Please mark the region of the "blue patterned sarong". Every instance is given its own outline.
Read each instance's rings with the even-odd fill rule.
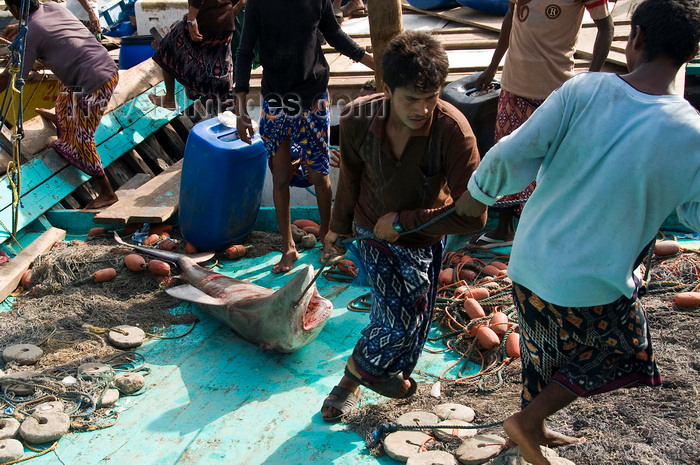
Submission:
[[[434,308],[443,249],[443,242],[424,248],[410,248],[399,246],[377,239],[358,241],[359,253],[371,288],[372,300],[369,316],[371,322],[361,331],[362,335],[354,349],[352,357],[358,369],[375,378],[388,378],[402,372],[406,378],[413,371],[426,342]],[[357,235],[367,235],[373,232],[355,225]]]
[[[272,167],[271,159],[277,151],[281,143],[290,138],[290,154],[294,172],[290,185],[297,187],[308,187],[312,185],[308,175],[308,167],[324,175],[328,175],[330,171],[329,156],[330,114],[328,93],[324,93],[312,106],[298,114],[286,113],[283,107],[272,107],[268,101],[263,99],[259,129],[260,134],[268,154],[270,168]]]

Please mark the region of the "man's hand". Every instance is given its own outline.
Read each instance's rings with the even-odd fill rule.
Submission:
[[[345,254],[345,250],[340,244],[336,244],[339,238],[344,237],[335,232],[329,230],[325,237],[323,239],[323,253],[321,257],[321,261],[324,262],[331,258],[333,256]]]
[[[202,41],[203,37],[199,31],[198,29],[198,25],[196,22],[193,24],[188,24],[189,34],[192,41],[197,42]]]
[[[330,167],[336,168],[340,168],[340,154],[339,150],[332,148],[330,150],[330,159],[329,161]]]
[[[474,87],[484,90],[487,90],[493,80],[495,76],[495,69],[487,68],[479,75],[475,82]]]
[[[391,212],[384,215],[379,219],[375,225],[373,232],[378,238],[392,243],[398,240],[400,236],[399,232],[395,230],[393,224],[395,219],[398,214],[397,212]]]
[[[459,198],[455,203],[456,213],[461,216],[475,217],[479,217],[486,212],[487,206],[479,201],[475,200],[467,189]]]
[[[240,139],[247,144],[251,144],[255,132],[253,126],[252,121],[247,113],[239,115],[236,119],[236,123],[238,135]]]
[[[4,29],[0,35],[0,37],[10,41],[14,40],[18,32],[19,28],[19,24],[10,24]]]

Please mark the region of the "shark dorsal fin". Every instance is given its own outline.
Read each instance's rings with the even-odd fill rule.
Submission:
[[[189,284],[186,284],[166,289],[166,293],[179,299],[205,305],[220,306],[226,305],[222,299],[213,297],[209,295]]]

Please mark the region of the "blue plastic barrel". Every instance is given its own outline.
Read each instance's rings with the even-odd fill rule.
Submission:
[[[496,16],[504,16],[507,12],[509,8],[509,0],[456,0],[461,5]]]
[[[150,58],[156,52],[152,45],[153,37],[150,35],[140,35],[138,36],[130,36],[122,37],[119,53],[119,69],[128,69]]]
[[[416,8],[427,10],[441,9],[440,10],[455,8],[458,5],[456,0],[407,0],[410,5]]]
[[[179,207],[179,219],[181,232],[185,239],[201,250],[212,251],[222,250],[236,244],[241,244],[254,229],[261,203],[267,167],[267,157],[264,145],[257,132],[250,146],[239,139],[236,129],[221,124],[217,118],[211,118],[195,125],[190,132],[186,144],[181,175]]]

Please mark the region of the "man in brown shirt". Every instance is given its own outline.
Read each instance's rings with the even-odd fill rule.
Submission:
[[[329,231],[324,241],[325,258],[338,251],[335,242],[354,233],[365,238],[356,242],[372,293],[370,320],[346,365],[345,375],[323,403],[322,414],[325,421],[334,422],[357,404],[360,384],[388,397],[406,397],[415,393],[416,383],[410,376],[426,341],[434,306],[445,235],[451,233],[469,233],[482,229],[486,220],[486,208],[478,216],[470,217],[447,214],[455,200],[465,192],[468,179],[480,160],[474,134],[465,117],[453,106],[438,98],[448,73],[448,57],[440,43],[426,33],[409,31],[395,37],[388,45],[382,58],[384,94],[357,99],[345,112],[340,123],[340,175]]]

